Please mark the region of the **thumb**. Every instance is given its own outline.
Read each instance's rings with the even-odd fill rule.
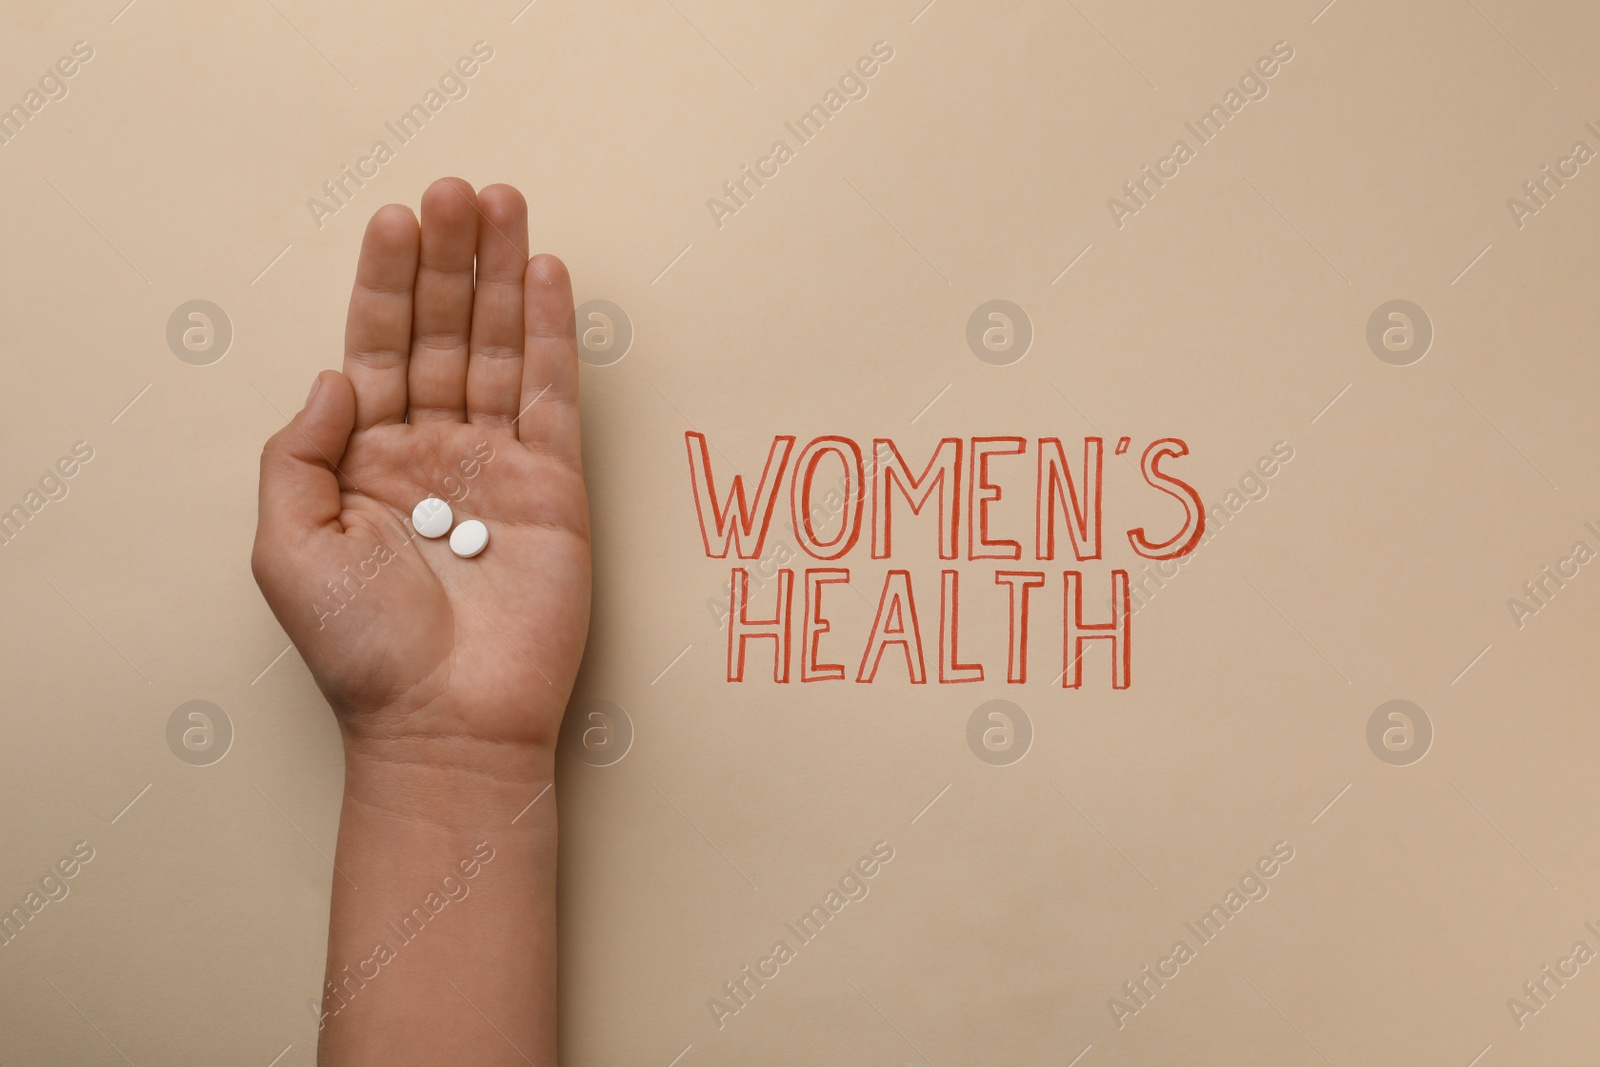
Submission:
[[[339,371],[326,370],[319,374],[302,410],[266,443],[261,458],[259,497],[258,539],[290,538],[331,525],[336,526],[341,504],[337,466],[342,459],[355,421],[355,398],[351,382]]]

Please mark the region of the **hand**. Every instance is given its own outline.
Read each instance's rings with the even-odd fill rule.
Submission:
[[[465,180],[435,181],[422,198],[421,225],[407,207],[391,204],[374,214],[365,234],[347,319],[343,372],[321,372],[301,413],[268,441],[263,452],[253,572],[269,604],[340,719],[347,742],[436,741],[553,747],[584,646],[589,614],[590,562],[586,493],[581,466],[573,304],[568,272],[553,255],[528,259],[527,210],[523,196],[507,185],[488,186],[478,195]],[[457,522],[475,517],[489,526],[489,546],[475,559],[456,558],[446,542],[417,536],[409,521],[414,505],[430,495],[450,500]]]

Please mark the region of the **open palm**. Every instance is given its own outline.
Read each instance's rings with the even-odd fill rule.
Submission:
[[[343,372],[321,372],[303,410],[268,442],[262,457],[259,522],[251,565],[264,594],[349,734],[376,739],[460,739],[553,745],[584,645],[589,611],[588,508],[581,466],[572,294],[566,268],[552,255],[528,259],[527,204],[510,186],[490,186],[477,193],[461,179],[441,179],[422,198],[421,223],[405,206],[389,205],[373,215],[364,239],[348,316]],[[479,518],[489,529],[489,547],[472,559],[457,558],[446,541],[420,538],[409,522],[413,506],[430,495],[450,500],[456,519]]]

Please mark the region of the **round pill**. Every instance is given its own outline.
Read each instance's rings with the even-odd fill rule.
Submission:
[[[474,557],[483,551],[488,542],[488,530],[484,523],[475,519],[469,519],[457,525],[450,535],[450,548],[458,556],[464,558]]]
[[[453,521],[452,511],[448,503],[442,499],[430,497],[416,505],[412,514],[412,524],[420,535],[429,538],[440,538],[450,531]]]

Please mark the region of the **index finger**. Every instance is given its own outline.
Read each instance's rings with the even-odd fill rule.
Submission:
[[[411,344],[412,304],[419,252],[419,226],[415,215],[404,205],[392,204],[379,209],[369,221],[363,241],[348,313],[343,370],[354,386],[356,398],[356,430],[404,420],[408,404],[408,367]]]

